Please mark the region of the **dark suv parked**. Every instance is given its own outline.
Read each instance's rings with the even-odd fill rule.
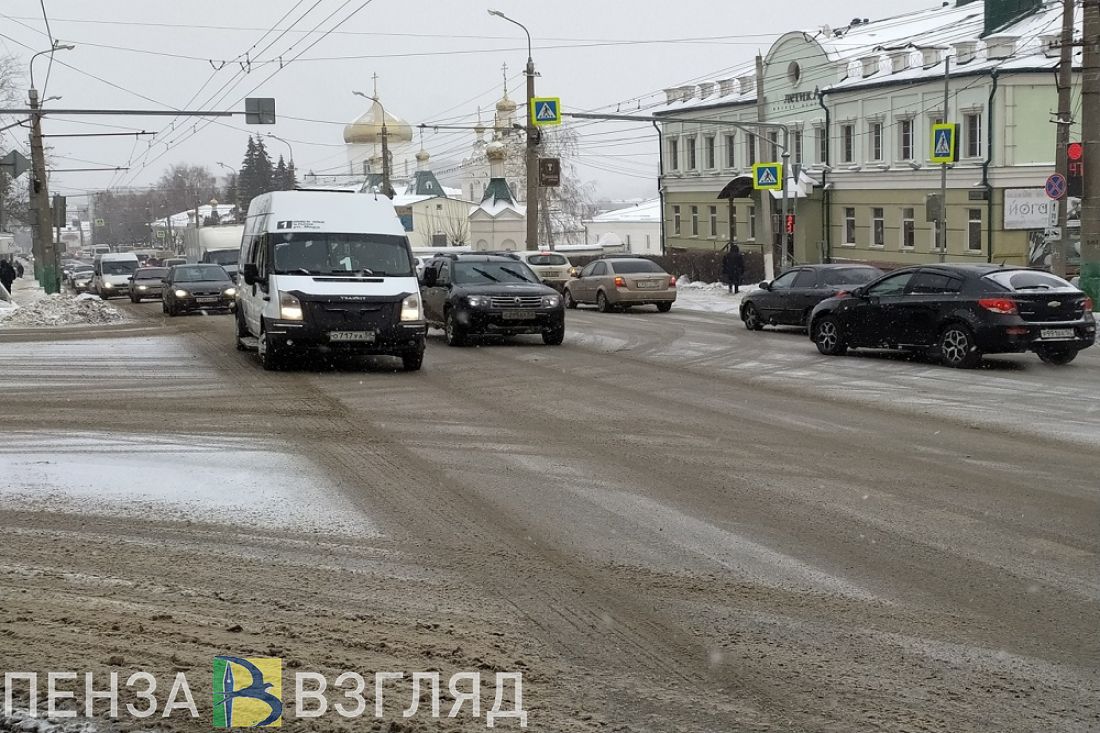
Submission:
[[[440,255],[428,261],[421,277],[423,307],[429,325],[444,329],[448,345],[463,346],[472,335],[496,335],[541,334],[545,344],[560,345],[564,337],[564,309],[561,296],[552,288],[541,283],[539,277],[524,263],[508,256],[477,254]]]

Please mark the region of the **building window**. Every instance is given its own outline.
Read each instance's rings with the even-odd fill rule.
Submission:
[[[750,240],[755,240],[757,235],[757,227],[756,206],[749,206],[748,210],[749,224],[749,236]]]
[[[681,209],[679,205],[675,205],[672,207],[673,213],[673,233],[677,235],[681,234]]]
[[[751,166],[756,164],[757,160],[756,139],[756,135],[751,133],[746,134],[747,155],[748,165]]]
[[[885,232],[884,209],[879,207],[875,207],[871,209],[872,239],[872,246],[881,247],[885,245]]]
[[[698,206],[691,206],[691,234],[696,237],[699,236],[699,211]]]
[[[778,141],[778,131],[770,131],[767,136],[769,143],[769,152],[770,156],[768,162],[776,162],[780,160]]]
[[[670,138],[668,142],[668,150],[669,156],[668,158],[670,171],[679,171],[679,151],[678,140],[675,138]]]
[[[854,162],[854,125],[847,124],[841,126],[842,152],[842,162],[846,163],[850,163]]]
[[[801,130],[797,130],[792,133],[792,146],[793,150],[792,155],[793,162],[796,164],[802,164],[803,160],[803,134]]]
[[[693,136],[686,139],[687,170],[692,171],[697,170],[697,163],[696,138]]]
[[[968,224],[968,250],[974,252],[980,252],[982,249],[982,210],[978,208],[969,209]]]
[[[736,136],[732,134],[727,134],[725,137],[726,151],[726,167],[732,169],[736,167]]]
[[[716,206],[709,206],[710,237],[718,237],[718,211]]]
[[[915,208],[902,208],[902,214],[901,237],[901,247],[904,249],[911,249],[915,247]]]
[[[824,127],[817,127],[814,129],[815,157],[817,162],[822,164],[827,162],[827,140]]]
[[[848,207],[844,209],[844,244],[853,245],[856,243],[856,217],[855,208]]]
[[[975,112],[964,115],[965,131],[966,138],[965,142],[966,148],[966,157],[975,158],[979,158],[983,156],[982,140],[982,113]]]
[[[708,170],[714,170],[716,167],[716,151],[715,147],[716,143],[716,138],[713,136],[706,136],[704,139],[704,158],[705,168]]]
[[[904,119],[899,121],[900,159],[906,161],[913,160],[914,156],[913,135],[913,119]]]
[[[870,122],[869,137],[870,156],[872,161],[881,161],[883,158],[883,124],[880,122]]]

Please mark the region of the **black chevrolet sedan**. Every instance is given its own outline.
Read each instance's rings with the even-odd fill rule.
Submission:
[[[230,310],[234,305],[236,292],[235,285],[226,271],[220,265],[210,264],[194,264],[172,266],[163,281],[162,306],[163,312],[172,317],[191,310]]]
[[[760,330],[766,325],[782,325],[806,327],[813,308],[821,301],[870,282],[883,274],[881,270],[872,266],[848,264],[818,264],[794,267],[786,271],[773,281],[760,283],[759,290],[752,291],[743,298],[740,308],[741,319],[749,330]]]
[[[897,270],[853,291],[821,302],[811,313],[809,335],[823,355],[843,355],[848,348],[880,348],[925,351],[935,354],[948,366],[962,368],[978,366],[984,354],[1034,351],[1046,364],[1068,365],[1079,351],[1095,343],[1096,327],[1090,298],[1066,281],[1045,271],[989,265],[928,265]]]

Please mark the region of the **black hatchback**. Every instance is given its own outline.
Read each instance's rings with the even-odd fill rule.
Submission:
[[[1068,282],[1045,271],[989,265],[929,265],[898,270],[843,295],[823,301],[812,311],[809,334],[822,354],[839,356],[852,347],[897,349],[933,352],[948,366],[964,368],[978,366],[984,354],[1034,351],[1046,364],[1063,365],[1072,361],[1079,351],[1093,345],[1097,331],[1090,298]]]
[[[805,328],[813,308],[821,301],[870,282],[882,275],[882,271],[872,266],[849,264],[814,264],[791,268],[772,281],[761,282],[758,289],[745,295],[740,306],[741,319],[749,330],[760,330],[766,325],[778,326],[785,325]]]

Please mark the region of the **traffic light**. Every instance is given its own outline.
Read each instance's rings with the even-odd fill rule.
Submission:
[[[795,234],[796,226],[796,218],[794,214],[788,214],[786,217],[785,226],[785,230],[786,234],[791,235]]]
[[[1083,194],[1084,160],[1083,155],[1084,151],[1083,146],[1080,142],[1073,142],[1068,145],[1066,151],[1068,160],[1067,177],[1067,196],[1072,197],[1081,198]]]

